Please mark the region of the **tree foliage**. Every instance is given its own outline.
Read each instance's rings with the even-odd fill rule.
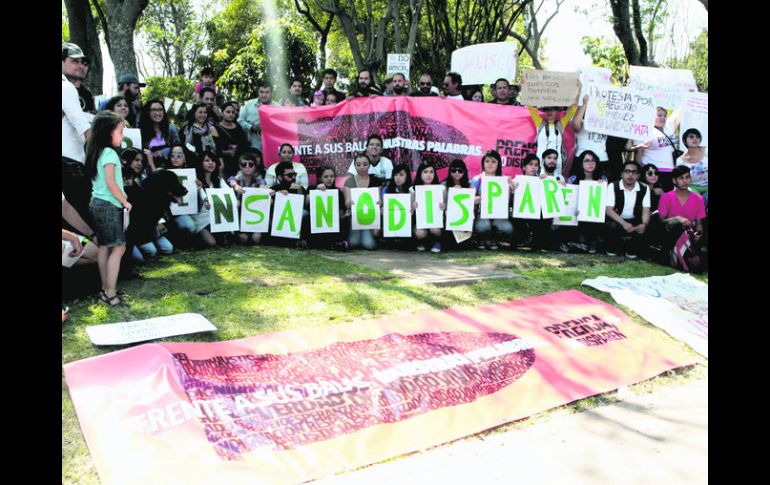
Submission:
[[[297,17],[290,16],[281,18],[269,24],[264,23],[255,28],[250,36],[246,46],[239,51],[219,80],[219,84],[229,96],[243,101],[256,97],[258,93],[258,80],[266,81],[273,85],[280,79],[300,78],[306,86],[311,83],[315,70],[315,52],[316,40],[313,35],[298,24]],[[268,47],[268,39],[273,34],[281,39],[283,50],[271,51]],[[278,98],[287,93],[275,92],[273,97]]]
[[[166,97],[181,101],[190,102],[194,101],[194,90],[195,82],[184,76],[150,76],[143,81],[148,85],[142,91],[142,97],[145,102],[150,99],[157,98],[162,100]]]
[[[258,0],[225,0],[225,5],[223,10],[204,23],[207,34],[207,45],[210,55],[201,58],[202,65],[210,66],[214,71],[216,76],[221,76],[227,69],[240,50],[247,46],[251,32],[257,26],[262,23],[263,15]]]
[[[627,59],[630,65],[657,66],[653,56],[654,44],[660,37],[657,28],[663,25],[668,14],[668,0],[608,0],[612,11],[611,19],[615,33],[622,45]]]
[[[609,68],[612,74],[612,82],[621,85],[625,85],[628,73],[628,64],[623,47],[618,41],[614,41],[603,37],[592,37],[584,36],[580,42],[584,53],[590,56],[593,66]]]
[[[89,72],[84,82],[87,87],[95,94],[99,94],[103,92],[102,86],[103,64],[96,22],[89,0],[64,0],[67,16],[67,36],[66,41],[76,43],[90,60]],[[64,21],[63,23],[63,36],[64,34]]]
[[[692,72],[698,87],[698,90],[702,92],[708,92],[708,29],[704,29],[694,41],[690,45],[690,52],[682,59],[673,59],[668,62],[668,67],[684,69],[688,69]]]
[[[159,62],[164,76],[186,76],[193,78],[197,73],[201,61],[200,54],[206,43],[206,32],[203,22],[198,18],[191,5],[185,0],[154,0],[143,13],[139,25],[140,30],[146,36],[150,55]]]

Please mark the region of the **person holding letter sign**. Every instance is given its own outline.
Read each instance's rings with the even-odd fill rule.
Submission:
[[[261,157],[256,149],[251,149],[255,151],[243,152],[238,158],[238,163],[240,170],[232,177],[228,178],[228,184],[234,191],[236,195],[238,203],[238,207],[241,207],[242,198],[244,193],[244,188],[256,188],[264,186],[265,182],[263,177],[264,173],[264,169],[261,165]],[[242,244],[259,244],[263,233],[253,232],[237,232],[238,242]]]
[[[442,229],[438,228],[430,229],[415,229],[414,234],[417,244],[416,249],[423,252],[426,248],[426,240],[429,244],[431,238],[433,241],[430,252],[437,253],[441,252],[441,242]],[[414,186],[425,185],[439,185],[439,181],[434,164],[428,161],[424,161],[417,168]],[[439,208],[443,211],[447,208],[443,201],[439,203]],[[415,210],[418,204],[415,200],[413,195],[413,203]],[[434,216],[443,218],[443,213],[439,213]],[[414,195],[415,191],[414,187],[410,190]]]
[[[584,150],[576,159],[573,165],[575,174],[569,177],[567,181],[568,184],[579,184],[581,180],[607,182],[608,180],[606,175],[601,168],[597,154],[590,150]],[[601,234],[603,228],[601,223],[583,221],[579,221],[577,228],[577,238],[578,244],[585,247],[588,253],[592,254],[596,253]]]
[[[191,216],[192,221],[194,225],[192,232],[200,235],[202,240],[206,246],[213,247],[217,245],[217,240],[212,234],[209,229],[210,225],[210,217],[209,213],[211,208],[209,199],[205,189],[212,188],[227,188],[225,181],[221,178],[220,171],[222,163],[220,158],[212,151],[207,150],[203,152],[200,165],[196,168],[198,192],[198,213]]]
[[[410,208],[411,213],[414,213],[415,206],[414,203],[414,192],[412,189],[412,180],[409,166],[406,164],[398,164],[392,171],[392,176],[386,185],[381,188],[381,200],[384,200],[384,194],[412,194],[412,205]],[[394,248],[400,247],[405,241],[403,238],[388,238],[384,240]],[[374,230],[374,234],[379,237],[381,230]]]
[[[276,183],[269,188],[275,192],[281,192],[285,195],[291,194],[302,195],[306,194],[304,187],[296,183],[298,174],[294,168],[293,162],[288,161],[282,161],[272,166],[275,167]],[[307,238],[309,222],[309,211],[303,208],[302,219],[301,239],[297,241],[296,246],[301,249],[307,249]],[[271,240],[276,241],[284,239],[275,237]]]
[[[518,242],[528,244],[533,249],[538,249],[545,250],[548,244],[552,223],[550,219],[543,219],[539,209],[536,209],[539,218],[535,219],[514,219],[514,232],[517,236]],[[522,162],[522,176],[539,177],[540,169],[540,161],[536,155],[532,154],[528,154]],[[519,183],[515,178],[512,182],[512,193],[519,189]]]
[[[646,231],[650,222],[650,191],[646,185],[638,182],[641,171],[639,164],[634,161],[624,162],[621,181],[611,183],[607,194],[606,221],[607,234],[606,241],[606,254],[610,256],[616,256],[621,250],[622,239],[628,240],[624,256],[629,259],[636,259],[639,250],[643,248],[646,240]]]
[[[342,251],[348,250],[349,246],[348,242],[343,235],[349,233],[350,217],[344,217],[345,209],[345,204],[343,195],[335,185],[336,175],[334,168],[328,165],[324,165],[319,167],[315,174],[317,183],[315,189],[322,191],[336,191],[338,194],[338,208],[340,219],[340,228],[339,232],[309,234],[309,247],[317,249],[330,249]],[[310,208],[310,193],[306,197],[306,205]]]
[[[503,237],[509,240],[514,231],[512,223],[508,218],[502,219],[484,219],[477,217],[474,222],[474,231],[477,236],[477,249],[498,250],[498,238]],[[471,183],[476,190],[479,197],[482,195],[482,177],[502,176],[502,165],[500,153],[495,150],[489,149],[482,158],[482,174],[476,176],[472,179]],[[497,238],[492,236],[492,227],[497,231]]]
[[[467,167],[464,161],[460,159],[455,159],[450,162],[448,169],[447,177],[442,183],[445,188],[445,205],[448,201],[449,188],[468,189],[472,188],[469,178]],[[449,245],[450,249],[460,248],[465,245],[467,245],[470,240],[471,233],[462,231],[451,231],[455,237],[444,237],[444,243]],[[474,199],[474,205],[478,205],[481,201],[481,197],[476,195]]]
[[[350,175],[344,184],[345,205],[349,209],[354,210],[350,188],[367,188],[380,187],[383,180],[376,176],[369,174],[370,160],[366,153],[362,153],[355,157],[354,163],[357,173],[356,175]],[[377,243],[373,233],[370,229],[355,230],[351,229],[348,241],[351,248],[355,248],[361,246],[368,250],[373,250],[377,248]],[[381,204],[378,200],[377,205]],[[377,210],[378,215],[381,212]]]

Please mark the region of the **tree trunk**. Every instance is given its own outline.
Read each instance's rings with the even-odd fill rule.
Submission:
[[[407,49],[407,53],[411,56],[413,55],[416,42],[417,31],[421,17],[421,13],[424,2],[424,0],[418,0],[415,6],[415,0],[410,0],[410,7],[411,19],[410,30]]]
[[[639,60],[640,64],[646,66],[651,64],[649,60],[647,42],[644,36],[640,8],[638,0],[632,0],[632,7],[634,30],[635,35],[639,48]]]
[[[137,70],[136,57],[134,47],[134,33],[137,21],[142,12],[147,5],[148,0],[105,0],[108,33],[111,41],[109,47],[110,54],[115,68],[116,80],[123,75],[130,73],[136,74]]]
[[[613,14],[613,29],[615,33],[622,45],[629,65],[641,65],[640,60],[639,50],[636,44],[634,34],[631,26],[629,14],[629,5],[628,0],[609,0]]]
[[[65,0],[65,4],[69,21],[70,35],[70,42],[77,44],[89,59],[89,73],[84,82],[86,86],[95,96],[103,93],[103,63],[98,35],[94,18],[92,14],[88,0]]]

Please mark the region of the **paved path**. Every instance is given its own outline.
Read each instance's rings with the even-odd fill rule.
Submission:
[[[512,484],[637,484],[661,483],[672,484],[707,484],[708,478],[708,376],[677,387],[661,388],[650,394],[636,395],[629,392],[619,394],[621,402],[570,415],[556,415],[547,421],[524,428],[465,440],[377,465],[314,482],[319,485],[378,484]]]
[[[332,259],[344,261],[360,265],[377,270],[388,271],[400,278],[417,283],[428,283],[439,285],[466,284],[486,279],[503,278],[513,278],[521,276],[507,268],[491,263],[468,265],[452,263],[434,258],[431,253],[401,252],[382,250],[376,251],[353,251],[345,253],[324,252],[323,256]]]

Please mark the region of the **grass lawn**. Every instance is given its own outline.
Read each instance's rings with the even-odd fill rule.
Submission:
[[[484,281],[469,285],[449,286],[415,285],[387,273],[323,257],[324,251],[306,251],[269,247],[232,247],[213,250],[179,253],[161,258],[137,269],[142,278],[119,283],[120,289],[126,293],[127,308],[109,309],[97,303],[95,298],[69,301],[71,320],[64,324],[62,332],[62,362],[66,363],[118,350],[128,346],[96,347],[90,343],[85,328],[90,325],[143,319],[186,312],[200,313],[214,323],[219,331],[162,339],[180,342],[222,341],[299,328],[346,324],[393,315],[413,313],[420,310],[488,304],[570,289],[577,289],[591,296],[619,307],[635,321],[660,333],[662,338],[672,341],[663,331],[647,323],[630,310],[615,303],[610,295],[581,285],[584,279],[602,276],[630,278],[672,274],[674,269],[642,261],[626,261],[601,255],[582,255],[501,251],[492,253],[477,251],[422,255],[436,260],[436,265],[487,263],[510,269],[522,277]],[[99,480],[77,421],[73,405],[62,373],[62,481],[67,484],[97,484]],[[490,432],[531,425],[556,412],[576,412],[615,401],[615,392],[589,398],[500,427]],[[671,372],[632,387],[635,392],[649,392],[656,388],[707,375],[708,367],[696,366]],[[706,273],[695,277],[708,284]]]

